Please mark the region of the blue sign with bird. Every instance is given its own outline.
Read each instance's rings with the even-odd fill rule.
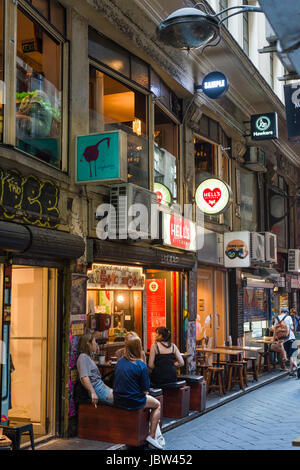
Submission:
[[[76,161],[77,165],[76,172],[77,176],[76,179],[78,183],[90,182],[127,181],[127,134],[121,131],[113,131],[104,133],[86,135],[77,137],[77,145],[76,149],[77,153]]]

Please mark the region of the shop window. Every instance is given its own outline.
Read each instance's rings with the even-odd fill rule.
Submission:
[[[150,88],[152,93],[157,97],[158,97],[161,103],[176,116],[177,119],[181,121],[182,117],[182,100],[177,97],[173,92],[161,79],[151,68],[150,73]]]
[[[168,188],[174,201],[177,201],[177,191],[178,187],[177,174],[178,148],[178,127],[156,104],[155,109],[154,155],[154,181],[164,185]]]
[[[91,66],[90,69],[90,133],[98,133],[116,130],[122,130],[127,134],[128,156],[128,182],[147,188],[149,187],[148,168],[148,147],[146,109],[146,96],[128,87],[104,73]]]
[[[196,182],[195,180],[196,188],[204,179],[213,175],[217,176],[217,146],[214,145],[204,140],[197,136],[194,136],[194,145],[195,167],[195,174]]]
[[[59,4],[59,2],[55,0],[27,0],[28,3],[38,10],[40,14],[50,22],[61,34],[65,35],[65,10],[63,6]]]
[[[3,39],[4,35],[4,27],[3,23],[4,17],[3,12],[4,8],[4,4],[3,0],[0,0],[0,42],[1,40],[0,47],[0,139],[2,142],[3,136],[3,118],[4,96],[4,49],[3,45],[4,43]]]
[[[17,49],[16,118],[16,144],[18,148],[56,167],[61,169],[61,149],[62,85],[61,63],[62,59],[62,45],[55,40],[34,21],[18,9]]]
[[[241,217],[241,230],[253,231],[257,231],[258,227],[258,223],[257,218],[258,214],[257,207],[257,195],[258,191],[257,182],[257,178],[255,174],[246,171],[241,169],[240,176],[241,200],[241,207],[240,211]]]

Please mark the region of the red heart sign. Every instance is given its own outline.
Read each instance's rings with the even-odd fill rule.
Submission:
[[[212,190],[208,188],[206,188],[203,192],[203,199],[212,207],[214,207],[216,203],[220,200],[221,196],[221,190],[218,188],[216,188]]]

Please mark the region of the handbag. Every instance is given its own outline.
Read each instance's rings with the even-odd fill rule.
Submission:
[[[158,423],[155,434],[155,438],[162,447],[165,447],[165,440],[161,432],[160,426]]]

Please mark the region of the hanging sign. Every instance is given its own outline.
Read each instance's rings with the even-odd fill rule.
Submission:
[[[212,99],[218,99],[228,90],[229,86],[227,78],[223,73],[219,72],[212,72],[205,76],[203,80],[201,88],[205,95]]]
[[[277,113],[273,112],[274,113],[257,114],[251,116],[251,139],[259,141],[263,140],[276,139],[278,138],[278,126]]]
[[[99,134],[92,134],[84,136],[78,136],[76,140],[76,183],[105,182],[127,182],[127,134],[122,131],[113,131]]]
[[[223,181],[217,178],[208,178],[200,183],[196,191],[195,196],[195,200],[197,205],[200,210],[206,214],[211,215],[216,215],[225,212],[228,208],[232,201],[232,193],[231,189],[229,185]]]
[[[170,205],[171,205],[172,201],[172,196],[170,190],[164,185],[160,183],[155,182],[154,185],[154,192],[156,193],[157,197],[157,202],[161,204]]]
[[[243,231],[245,232],[228,232],[224,233],[224,264],[226,268],[235,268],[250,267],[250,232]]]
[[[163,244],[172,247],[190,251],[196,251],[196,226],[194,222],[179,215],[173,215],[162,212],[162,240]]]
[[[285,85],[284,88],[285,99],[286,115],[288,138],[296,142],[300,142],[300,82],[289,85]]]
[[[144,290],[145,284],[145,276],[143,273],[143,268],[138,267],[109,265],[93,263],[92,269],[87,271],[88,278],[87,287],[89,289],[121,290]]]

